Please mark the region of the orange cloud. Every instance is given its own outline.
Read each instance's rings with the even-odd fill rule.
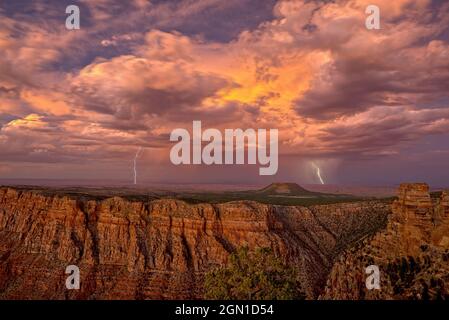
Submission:
[[[126,4],[111,0],[84,1],[92,16],[91,26],[72,34],[55,25],[41,29],[31,21],[22,22],[12,18],[0,19],[0,104],[1,146],[8,145],[10,158],[19,154],[20,142],[33,141],[33,148],[22,152],[23,159],[30,154],[40,160],[59,159],[69,161],[91,158],[121,159],[141,143],[164,152],[168,144],[167,136],[174,127],[189,126],[192,120],[202,120],[210,126],[250,127],[255,125],[280,129],[282,155],[297,155],[320,158],[350,157],[396,154],[400,148],[422,137],[448,132],[449,52],[446,32],[449,21],[449,4],[441,4],[438,13],[429,0],[382,0],[375,2],[381,8],[382,30],[370,31],[365,28],[365,8],[372,1],[350,0],[333,2],[311,1],[279,1],[273,8],[273,17],[256,27],[244,30],[230,41],[210,40],[200,34],[194,35],[178,30],[142,25],[139,30],[133,29],[126,17],[132,17],[143,23],[145,15],[170,17],[170,8],[176,8],[177,15],[183,19],[220,3],[214,0],[158,6],[139,0]],[[124,8],[129,15],[110,19]],[[49,150],[47,156],[32,150]],[[12,31],[22,29],[19,37]],[[159,23],[165,27],[169,18]],[[104,25],[109,20],[110,32]]]

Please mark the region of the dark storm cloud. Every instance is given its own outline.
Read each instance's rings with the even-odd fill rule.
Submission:
[[[84,162],[91,173],[100,168],[110,176],[111,168],[103,164],[117,161],[126,171],[137,147],[152,148],[151,160],[155,170],[176,180],[183,171],[160,170],[158,164],[168,162],[169,134],[173,128],[181,127],[189,129],[193,120],[202,120],[204,128],[280,128],[281,158],[287,154],[298,158],[322,160],[324,175],[334,160],[353,162],[399,156],[410,146],[436,155],[448,145],[436,138],[449,132],[449,46],[448,42],[449,2],[410,0],[376,0],[382,11],[382,30],[370,32],[364,28],[366,0],[321,1],[191,0],[178,1],[112,0],[73,1],[81,7],[81,30],[69,31],[65,29],[65,8],[71,1],[16,0],[0,3],[0,163],[13,176],[22,163],[29,165],[31,174],[42,175],[57,167],[63,172],[67,163]],[[228,175],[214,167],[209,169],[211,179],[224,176],[235,181],[243,181],[243,177]],[[429,150],[418,144],[422,140],[434,142]],[[286,179],[296,171],[284,170]],[[74,175],[83,174],[79,166]],[[53,165],[43,170],[46,162]]]
[[[394,52],[384,55],[384,59],[375,61],[370,57],[353,59],[337,58],[329,68],[326,78],[317,80],[312,87],[297,103],[298,113],[303,116],[319,119],[329,119],[345,115],[350,115],[364,111],[374,106],[384,106],[413,105],[422,101],[430,103],[447,98],[449,90],[449,60],[443,51],[448,49],[443,47],[441,54],[432,56],[427,54],[425,50],[421,51],[423,56],[417,57],[402,55],[398,52]],[[417,59],[427,59],[424,66],[422,61],[417,63]]]
[[[411,4],[404,7],[403,12],[399,17],[382,20],[382,29],[377,31],[344,32],[343,30],[329,30],[329,26],[316,30],[313,41],[307,41],[308,46],[328,50],[332,60],[322,68],[321,74],[312,81],[310,89],[296,101],[296,110],[300,116],[317,119],[332,119],[337,117],[351,115],[365,111],[375,106],[415,105],[424,101],[428,104],[447,99],[449,90],[449,49],[448,38],[442,37],[447,29],[449,22],[449,5],[441,3],[437,5],[438,9],[427,8],[424,10]],[[374,41],[376,32],[380,40]],[[413,27],[408,19],[413,19],[414,23]],[[406,28],[410,28],[409,34],[406,33]],[[361,38],[361,34],[365,34],[365,39]]]
[[[111,114],[122,120],[137,119],[144,115],[170,116],[179,117],[183,114],[188,114],[200,106],[205,98],[212,97],[221,89],[229,85],[228,81],[213,75],[198,72],[183,64],[161,61],[153,61],[132,56],[123,56],[109,61],[99,62],[84,69],[82,73],[73,80],[72,92],[82,105],[86,108],[100,113]]]

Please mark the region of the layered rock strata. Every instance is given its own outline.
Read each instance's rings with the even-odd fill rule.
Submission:
[[[167,199],[144,202],[128,202],[121,198],[114,198],[98,201],[55,196],[44,196],[37,193],[9,188],[0,188],[0,299],[202,299],[204,273],[216,266],[225,264],[229,255],[235,248],[245,245],[251,247],[270,247],[285,260],[298,266],[302,283],[310,299],[316,297],[323,286],[334,259],[346,248],[371,235],[384,226],[389,212],[388,204],[380,202],[370,202],[303,207],[289,207],[265,205],[253,202],[234,202],[222,204],[202,204],[190,205],[185,202]],[[67,290],[65,286],[66,275],[65,270],[68,265],[77,265],[81,272],[81,290]]]
[[[355,247],[345,251],[337,260],[330,273],[322,299],[449,299],[449,209],[448,192],[444,191],[433,200],[429,193],[429,187],[425,184],[402,184],[398,191],[398,199],[392,204],[392,214],[385,229],[374,236],[366,239]],[[365,268],[371,265],[376,265],[380,268],[381,290],[368,290],[365,283],[367,276]]]

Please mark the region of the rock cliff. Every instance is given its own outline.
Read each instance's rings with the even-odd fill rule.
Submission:
[[[421,184],[402,184],[398,191],[398,199],[392,204],[392,213],[389,217],[387,227],[372,237],[367,238],[356,246],[344,252],[337,260],[329,276],[325,291],[321,298],[326,299],[449,299],[449,203],[448,198],[449,194],[446,190],[432,199],[429,193],[429,185]],[[376,265],[380,268],[381,290],[367,290],[365,283],[366,277],[365,268],[371,265]]]
[[[52,196],[11,188],[0,188],[0,299],[198,299],[202,297],[204,273],[215,266],[224,264],[233,250],[245,244],[251,248],[269,246],[285,260],[299,267],[301,278],[309,298],[315,298],[322,288],[335,258],[344,250],[384,227],[390,210],[388,204],[374,201],[357,203],[302,207],[289,207],[265,205],[254,202],[235,202],[220,204],[201,204],[191,205],[181,201],[167,199],[144,202],[132,202],[116,197],[100,201],[61,196]],[[65,286],[65,268],[69,265],[77,265],[81,272],[81,290],[67,290]]]

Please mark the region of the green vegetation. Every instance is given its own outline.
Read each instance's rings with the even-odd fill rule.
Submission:
[[[87,201],[91,200],[100,201],[113,197],[120,197],[132,202],[145,202],[160,199],[177,199],[191,204],[206,203],[223,203],[235,201],[253,201],[265,204],[289,206],[308,206],[364,201],[374,199],[371,197],[360,197],[351,195],[322,193],[307,190],[296,184],[292,183],[274,183],[260,190],[208,192],[182,191],[171,191],[152,189],[142,187],[138,188],[126,187],[49,187],[27,186],[15,186],[14,189],[34,192],[46,196],[66,196],[72,199]],[[390,201],[390,199],[385,199],[385,201]]]
[[[178,199],[191,203],[222,203],[226,202],[248,200],[266,204],[290,206],[306,206],[363,201],[371,199],[367,197],[359,197],[350,195],[338,194],[332,194],[309,191],[294,183],[274,183],[264,188],[259,190],[231,192],[216,192],[186,193],[177,195]]]
[[[388,263],[386,267],[386,274],[393,288],[394,294],[401,298],[405,296],[409,299],[428,300],[449,300],[449,293],[446,285],[445,288],[444,277],[438,276],[439,270],[436,266],[435,268],[436,263],[428,253],[420,257],[414,257],[410,256],[398,258]],[[444,262],[444,253],[442,259]]]
[[[249,251],[248,247],[242,247],[230,256],[229,262],[226,266],[213,270],[206,274],[205,285],[205,299],[224,300],[296,300],[305,298],[299,282],[296,269],[284,263],[268,248],[259,248],[254,251]]]
[[[277,196],[266,196],[266,195],[248,192],[232,192],[227,193],[223,192],[224,193],[199,193],[183,194],[175,198],[191,204],[204,203],[222,203],[234,201],[254,201],[265,204],[289,206],[306,206],[330,204],[354,202],[372,200],[372,198],[364,197],[366,198],[351,196],[321,196],[307,197]]]

